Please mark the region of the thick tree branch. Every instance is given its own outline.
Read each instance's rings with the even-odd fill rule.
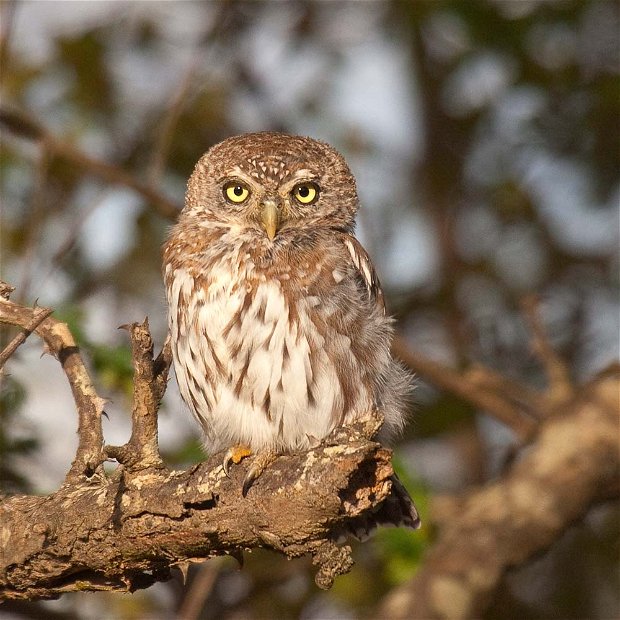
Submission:
[[[310,552],[322,566],[316,579],[326,588],[338,573],[349,569],[351,562],[347,547],[337,550],[331,541],[347,529],[348,522],[381,506],[391,493],[390,451],[351,432],[350,441],[343,445],[324,445],[305,454],[281,457],[258,480],[244,499],[240,492],[245,466],[236,466],[230,479],[222,472],[221,459],[216,457],[185,472],[154,469],[138,472],[119,467],[113,476],[73,485],[46,497],[11,497],[0,505],[0,533],[7,547],[0,563],[0,592],[8,599],[52,597],[71,590],[108,590],[131,591],[151,585],[155,581],[169,578],[171,565],[257,547],[271,548],[293,558]]]
[[[532,557],[547,550],[573,522],[583,518],[595,502],[620,497],[620,453],[616,435],[620,421],[620,366],[615,364],[590,383],[578,389],[571,384],[567,367],[551,346],[539,317],[536,299],[530,298],[523,303],[524,312],[532,333],[533,349],[546,372],[548,383],[546,392],[539,392],[501,376],[487,368],[475,366],[461,374],[409,350],[401,339],[395,343],[395,351],[409,366],[434,384],[455,394],[506,423],[523,439],[529,439],[529,445],[496,482],[458,497],[445,497],[434,501],[430,518],[439,528],[438,538],[412,581],[390,593],[377,613],[378,617],[422,619],[464,619],[483,615],[503,577],[510,568],[524,564]]]
[[[450,499],[448,505],[440,509],[439,536],[413,580],[391,593],[376,617],[423,619],[441,618],[462,619],[482,616],[505,572],[548,548],[571,523],[584,517],[594,502],[620,497],[620,456],[618,447],[620,368],[615,365],[596,380],[586,386],[569,402],[564,402],[541,425],[535,439],[523,456],[496,482],[456,499]]]
[[[310,554],[319,568],[315,580],[320,587],[329,588],[336,576],[351,569],[350,547],[339,547],[334,543],[347,533],[385,522],[398,522],[416,528],[419,522],[409,495],[394,476],[390,451],[371,440],[381,423],[379,414],[352,428],[337,429],[322,445],[304,454],[282,456],[264,472],[245,498],[240,492],[247,465],[234,466],[230,479],[223,471],[221,454],[187,471],[169,471],[162,462],[157,445],[157,411],[166,386],[171,354],[168,342],[155,359],[147,321],[129,326],[134,367],[133,428],[129,442],[123,446],[102,448],[101,411],[103,403],[94,390],[67,326],[49,317],[33,327],[37,311],[14,304],[7,299],[10,287],[0,284],[0,292],[7,291],[0,303],[0,322],[34,328],[61,363],[71,385],[79,416],[79,446],[77,456],[61,489],[45,497],[25,496],[7,497],[0,505],[0,539],[4,548],[0,560],[0,599],[54,598],[67,591],[88,590],[132,591],[169,578],[171,568],[222,554],[240,555],[241,550],[265,546],[291,557]],[[100,466],[104,456],[115,458],[120,464],[111,476],[105,476]]]

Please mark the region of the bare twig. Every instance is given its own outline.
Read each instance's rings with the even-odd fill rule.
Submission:
[[[478,386],[482,390],[493,392],[500,395],[512,403],[522,411],[535,419],[539,420],[546,406],[546,400],[543,394],[519,381],[513,380],[485,366],[478,364],[473,364],[463,372],[465,379]]]
[[[2,351],[0,354],[0,370],[6,362],[15,352],[20,345],[24,343],[28,336],[38,327],[40,323],[48,317],[53,311],[52,309],[44,308],[39,308],[33,316],[32,320],[24,327],[22,331],[15,336]]]
[[[199,618],[205,602],[211,593],[220,571],[221,562],[216,558],[200,566],[197,574],[186,593],[177,616],[178,620],[196,620]]]
[[[147,184],[139,181],[131,174],[118,167],[85,154],[70,144],[61,141],[54,136],[41,125],[21,112],[0,107],[0,123],[16,135],[27,139],[44,141],[50,155],[56,156],[64,159],[96,176],[109,182],[127,187],[137,192],[149,202],[159,214],[168,219],[175,219],[180,210],[180,206],[173,202],[160,192]]]
[[[567,366],[562,359],[554,350],[550,343],[540,317],[539,310],[539,300],[534,296],[528,296],[522,302],[523,313],[528,322],[532,335],[532,348],[544,367],[549,385],[548,396],[551,403],[557,404],[571,397],[575,393]]]
[[[396,356],[402,360],[406,365],[438,387],[449,391],[455,394],[508,425],[522,441],[529,440],[536,428],[536,424],[529,416],[524,416],[522,411],[519,407],[515,407],[508,399],[503,396],[482,388],[476,382],[472,381],[451,369],[425,357],[418,353],[411,352],[402,338],[398,337],[394,340],[392,348]]]
[[[168,373],[172,359],[169,341],[165,343],[159,356],[153,359],[153,342],[149,331],[148,318],[140,324],[136,323],[125,327],[129,330],[132,344],[132,353],[134,368],[132,423],[132,434],[128,443],[123,446],[105,446],[105,452],[109,457],[114,458],[130,470],[164,466],[159,453],[157,438],[157,412],[166,387]]]
[[[77,346],[66,324],[48,316],[33,329],[45,342],[49,351],[59,360],[70,385],[78,413],[78,447],[75,458],[65,479],[66,483],[76,482],[92,475],[102,463],[103,457],[102,451],[103,437],[101,422],[104,400],[98,396],[82,360]],[[3,297],[0,300],[0,323],[15,325],[25,329],[32,325],[38,314],[37,310],[19,305]],[[2,282],[0,288],[9,286]]]

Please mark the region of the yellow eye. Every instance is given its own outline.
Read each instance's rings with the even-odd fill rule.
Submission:
[[[230,181],[225,184],[223,189],[225,198],[230,202],[237,204],[239,204],[247,200],[250,194],[249,189],[245,185],[238,181]]]
[[[306,205],[314,203],[319,198],[319,186],[312,182],[304,182],[298,184],[293,188],[292,195],[299,203]]]

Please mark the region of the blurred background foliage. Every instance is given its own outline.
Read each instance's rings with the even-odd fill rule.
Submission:
[[[126,335],[115,327],[149,316],[158,343],[166,332],[159,252],[170,222],[169,203],[181,205],[185,182],[199,156],[216,141],[244,131],[279,130],[323,138],[344,152],[357,177],[362,205],[358,232],[376,263],[401,332],[412,348],[461,369],[475,362],[541,387],[542,373],[531,352],[519,305],[524,295],[538,294],[548,335],[579,381],[586,380],[618,356],[618,227],[620,136],[620,10],[617,1],[560,0],[205,2],[3,1],[1,5],[2,278],[17,287],[13,299],[57,308],[56,316],[69,322],[109,403],[104,431],[109,444],[127,440],[131,367]],[[186,586],[180,580],[129,596],[105,595],[68,596],[45,605],[4,607],[0,613],[65,618],[170,618],[181,609],[188,618],[363,618],[391,587],[411,577],[433,535],[427,521],[421,532],[385,531],[355,549],[356,567],[326,594],[314,588],[310,561],[288,562],[267,552],[249,555],[241,572],[230,558],[211,561],[191,572]],[[60,370],[32,337],[7,364],[0,410],[0,475],[4,491],[52,491],[66,470],[75,447],[73,406]],[[617,615],[618,510],[603,506],[565,535],[548,555],[508,576],[489,614],[490,618],[607,618]],[[492,479],[510,453],[515,437],[497,422],[420,379],[412,423],[396,449],[399,472],[426,515],[429,497]],[[160,417],[161,444],[171,466],[181,467],[202,458],[195,431],[172,384]],[[161,192],[168,205],[160,206],[144,188]]]

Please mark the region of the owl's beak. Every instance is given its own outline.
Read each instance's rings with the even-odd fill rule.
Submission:
[[[280,211],[275,200],[271,199],[266,199],[262,202],[261,217],[261,222],[270,240],[274,239],[280,223]]]

